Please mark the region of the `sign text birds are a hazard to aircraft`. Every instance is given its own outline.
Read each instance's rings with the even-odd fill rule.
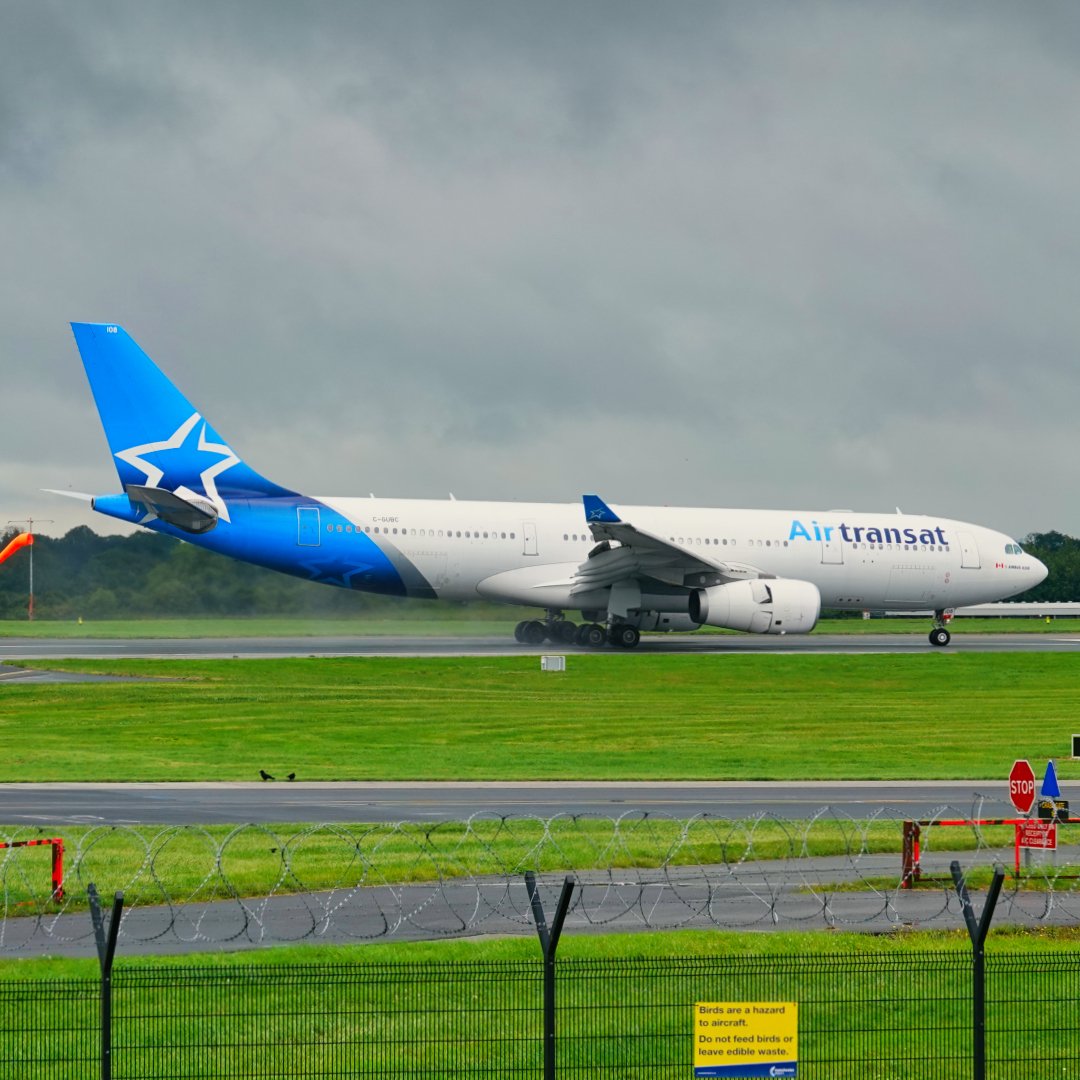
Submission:
[[[1035,799],[1035,778],[1032,768],[1027,760],[1015,760],[1009,775],[1009,790],[1011,802],[1018,811],[1025,814],[1030,811]]]
[[[729,1001],[725,1002],[697,1002],[694,1007],[694,1077],[699,1078],[798,1078],[798,1003],[769,1001]]]

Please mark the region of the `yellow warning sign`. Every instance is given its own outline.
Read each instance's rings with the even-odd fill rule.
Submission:
[[[794,1002],[700,1002],[694,1005],[694,1065],[696,1078],[738,1077],[797,1077],[798,1037],[798,1004]]]

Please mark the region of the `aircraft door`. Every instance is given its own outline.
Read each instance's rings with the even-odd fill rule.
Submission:
[[[961,568],[981,569],[981,563],[979,549],[977,543],[971,534],[964,532],[958,532],[958,538],[961,550]]]
[[[319,507],[297,507],[297,546],[320,546],[321,542],[320,511]]]
[[[523,555],[530,556],[538,556],[538,550],[537,530],[535,522],[522,522],[523,541],[524,545],[523,550]]]
[[[844,564],[842,542],[838,539],[830,539],[828,540],[822,540],[822,553],[821,562],[824,564]]]

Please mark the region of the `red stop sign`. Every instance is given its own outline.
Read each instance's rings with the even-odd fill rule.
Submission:
[[[1025,814],[1029,812],[1035,800],[1035,778],[1032,768],[1027,760],[1016,760],[1009,774],[1009,784],[1010,798],[1015,808],[1020,812]]]

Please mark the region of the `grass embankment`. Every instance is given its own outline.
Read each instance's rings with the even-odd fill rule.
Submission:
[[[566,931],[557,950],[560,959],[607,959],[734,956],[840,955],[880,955],[934,952],[970,953],[971,943],[966,930],[913,931],[905,929],[883,934],[864,934],[855,932],[686,930],[640,933],[582,934]],[[118,956],[117,962],[128,968],[207,967],[227,970],[234,967],[348,963],[455,963],[532,960],[539,958],[539,945],[534,935],[516,937],[459,939],[433,942],[379,943],[335,946],[314,944],[286,945],[236,952],[219,951],[166,956]],[[990,930],[988,951],[1026,954],[1048,952],[1074,953],[1080,945],[1080,927],[1017,928],[1004,926]],[[100,973],[97,958],[5,958],[0,958],[0,979],[94,978]]]
[[[0,781],[255,781],[260,767],[279,777],[294,771],[300,780],[756,780],[966,778],[1004,777],[1013,759],[1044,760],[1067,752],[1080,698],[1080,664],[1064,653],[988,654],[937,651],[904,656],[730,655],[718,656],[574,655],[565,674],[542,673],[535,657],[496,658],[38,661],[32,666],[170,678],[177,682],[90,684],[8,684],[0,701],[0,737],[5,748]],[[1080,776],[1080,766],[1062,761],[1061,778]]]
[[[179,618],[116,620],[1,620],[0,638],[86,639],[266,637],[384,637],[510,636],[517,620],[537,617],[536,609],[494,608],[488,605],[433,611],[420,605],[391,615],[380,614],[340,618],[314,618],[303,616]],[[950,631],[955,634],[1080,634],[1080,618],[956,618],[950,624]],[[893,634],[926,637],[930,623],[929,617],[862,618],[823,618],[813,633],[863,635]],[[706,626],[697,633],[722,635],[736,633]]]
[[[430,1077],[458,1077],[463,1066],[497,1075],[539,1075],[542,1060],[541,967],[536,940],[526,939],[341,948],[285,948],[253,954],[144,960],[120,958],[113,978],[113,1062],[126,1075],[265,1075],[303,1075],[310,1078],[407,1071]],[[564,936],[560,949],[559,1066],[576,1074],[639,1077],[688,1075],[692,1063],[695,1001],[797,1001],[799,1005],[799,1062],[809,1075],[865,1075],[878,1080],[970,1077],[971,1051],[965,1035],[971,1024],[970,946],[963,934],[903,934],[886,938],[799,934],[760,935],[681,932],[663,935]],[[94,961],[0,961],[0,989],[8,1012],[0,1058],[21,1065],[19,1076],[74,1075],[97,1060],[98,983]],[[1007,984],[1007,999],[995,998],[989,1019],[991,1058],[1042,1064],[1065,1063],[1075,1056],[1074,1005],[1068,996],[1075,942],[1040,934],[1006,940],[992,933],[989,952],[993,988]]]
[[[630,816],[617,824],[607,819],[496,819],[484,816],[469,822],[335,825],[95,826],[32,827],[0,826],[0,840],[15,841],[60,834],[68,857],[68,900],[61,906],[49,902],[51,847],[20,848],[0,853],[0,879],[9,916],[86,908],[84,884],[94,880],[102,896],[123,890],[129,905],[201,902],[286,893],[425,882],[468,877],[519,877],[526,870],[558,872],[725,864],[735,866],[744,860],[778,860],[820,856],[899,852],[899,822],[697,820],[690,822]],[[953,830],[939,841],[954,850],[973,850],[979,845],[972,830]],[[1011,843],[1011,829],[985,841],[1004,849]],[[897,853],[895,877],[881,888],[896,888],[900,867]],[[78,858],[78,882],[71,877],[72,860]]]
[[[0,621],[0,638],[85,639],[119,640],[136,638],[173,639],[239,637],[379,637],[398,636],[423,637],[511,635],[516,621],[534,615],[525,610],[509,609],[494,612],[488,607],[473,612],[466,608],[457,613],[425,614],[421,608],[416,614],[362,618],[256,617],[182,618],[84,621]]]
[[[630,816],[618,823],[605,819],[501,820],[484,816],[471,821],[442,823],[207,826],[65,826],[57,828],[0,826],[0,840],[15,841],[60,834],[68,856],[67,900],[61,905],[49,901],[51,847],[16,848],[0,853],[0,878],[8,917],[86,909],[85,884],[93,880],[104,897],[122,890],[129,906],[192,903],[369,886],[412,884],[473,877],[519,878],[526,870],[556,873],[648,868],[723,865],[736,867],[745,860],[780,860],[810,857],[893,853],[896,873],[851,883],[821,884],[822,891],[895,890],[899,882],[901,830],[898,821],[855,822],[821,818],[814,821],[680,821]],[[935,832],[935,846],[948,845],[948,850],[975,850],[981,844],[971,828]],[[1013,840],[1012,827],[983,828],[982,843],[997,851],[1008,850]],[[1077,837],[1062,829],[1058,862],[1074,866]],[[1041,872],[1017,883],[1009,877],[1006,888],[1047,889],[1047,875]],[[968,871],[972,888],[986,887],[992,874],[988,866]],[[940,888],[940,882],[926,881],[925,887]],[[71,873],[77,858],[77,880]]]

